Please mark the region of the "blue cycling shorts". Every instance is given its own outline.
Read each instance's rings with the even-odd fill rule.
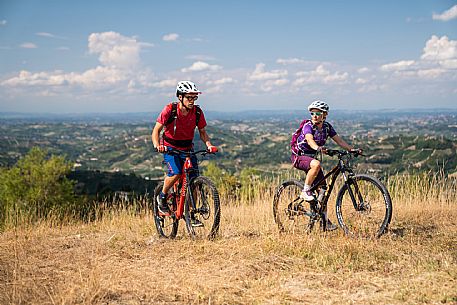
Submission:
[[[186,158],[184,154],[172,154],[164,153],[164,162],[167,166],[168,170],[168,174],[167,174],[169,177],[177,175],[182,173],[183,165],[184,167],[185,158]],[[191,162],[194,170],[190,172],[190,178],[192,178],[198,176],[198,163],[197,158],[195,155],[191,156]]]

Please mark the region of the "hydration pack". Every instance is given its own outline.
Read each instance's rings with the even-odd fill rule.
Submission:
[[[170,116],[169,117],[165,123],[164,125],[167,125],[171,123],[177,119],[177,112],[178,102],[173,102],[169,104],[172,107]],[[198,105],[194,105],[196,108],[196,125],[198,128],[198,124],[200,119],[201,113],[201,109]]]
[[[310,119],[306,119],[301,122],[299,127],[292,135],[292,137],[290,143],[290,147],[292,151],[293,154],[298,155],[302,155],[302,151],[300,149],[298,145],[298,139],[302,131],[303,127],[306,123],[311,122],[311,120]],[[323,128],[325,128],[326,135],[328,136],[330,128],[328,123],[324,121]],[[317,127],[313,125],[313,130],[318,128]]]

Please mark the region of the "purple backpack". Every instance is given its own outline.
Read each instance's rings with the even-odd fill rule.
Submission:
[[[297,155],[301,154],[298,152],[300,151],[298,147],[298,138],[300,135],[302,131],[303,127],[306,123],[310,121],[310,119],[304,119],[300,124],[299,128],[293,133],[292,138],[290,142],[290,146],[293,153]]]
[[[290,146],[293,154],[297,155],[301,155],[301,152],[298,146],[298,138],[300,135],[305,124],[311,121],[310,119],[304,119],[300,124],[299,128],[293,133],[292,138],[290,142]],[[327,136],[327,138],[330,130],[330,124],[326,122],[324,122],[323,127],[325,128]],[[318,128],[315,126],[313,126],[313,130],[314,129]]]

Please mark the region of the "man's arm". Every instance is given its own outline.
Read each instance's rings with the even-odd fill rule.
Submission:
[[[211,142],[208,133],[207,133],[205,128],[201,128],[203,129],[199,129],[199,131],[200,139],[204,142],[207,147],[207,148],[210,153],[214,153],[218,151],[217,147],[211,144]]]
[[[152,141],[154,148],[156,148],[157,149],[160,145],[159,135],[163,128],[163,126],[161,123],[157,122],[156,123],[153,129],[152,134]]]
[[[199,131],[200,139],[204,142],[207,147],[212,146],[214,146],[211,143],[210,138],[205,128],[201,128],[203,129],[198,129]]]

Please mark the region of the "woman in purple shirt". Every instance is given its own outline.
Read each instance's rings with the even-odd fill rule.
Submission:
[[[327,117],[329,110],[328,104],[319,100],[315,100],[308,107],[312,119],[305,123],[297,140],[297,150],[293,152],[291,159],[295,168],[302,170],[306,172],[305,185],[300,197],[306,201],[312,201],[316,200],[315,196],[310,190],[316,177],[323,178],[324,176],[320,162],[314,158],[316,153],[319,151],[326,153],[325,143],[329,137],[337,143],[341,148],[348,150],[353,150],[353,147],[344,141],[336,132],[331,124],[325,121]],[[337,228],[328,219],[327,226],[327,230],[333,230]]]

